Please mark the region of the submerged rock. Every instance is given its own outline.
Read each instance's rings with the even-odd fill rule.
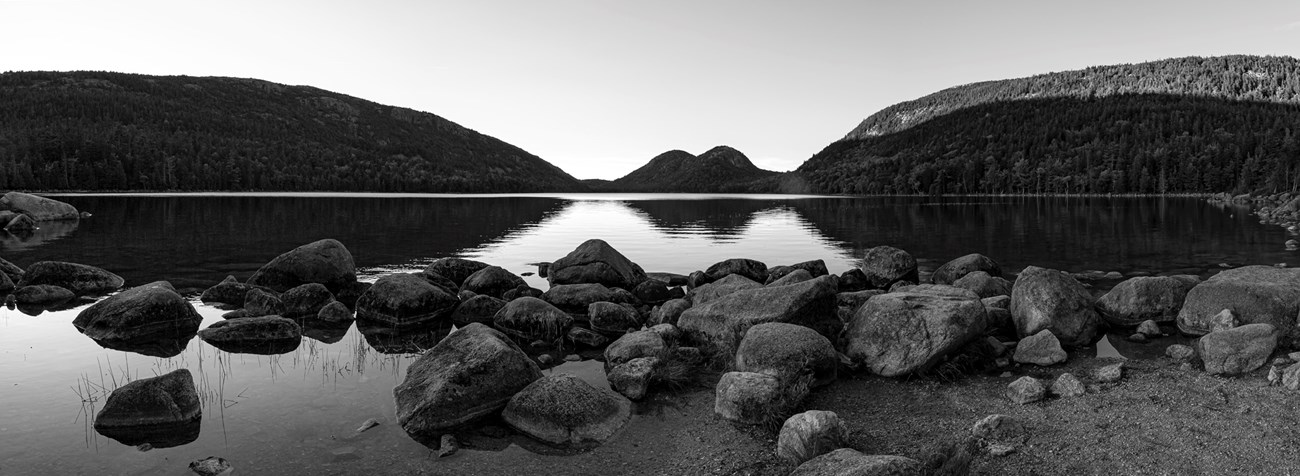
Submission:
[[[1100,319],[1093,305],[1093,299],[1086,289],[1075,279],[1060,271],[1030,266],[1020,273],[1013,287],[1010,310],[1018,335],[1022,337],[1033,335],[1044,329],[1050,330],[1065,346],[1082,346],[1090,344],[1097,335]]]
[[[1176,320],[1187,294],[1200,280],[1194,276],[1181,276],[1177,277],[1158,276],[1154,277],[1134,277],[1118,284],[1096,302],[1096,307],[1102,318],[1112,325],[1119,326],[1133,326],[1148,320],[1159,322],[1172,322]]]
[[[631,404],[627,399],[607,389],[599,389],[572,375],[560,374],[537,379],[513,396],[501,414],[506,423],[531,437],[548,443],[560,445],[578,445],[599,444],[616,434],[631,417]]]
[[[794,382],[805,375],[812,376],[812,385],[817,386],[829,384],[835,380],[840,357],[829,339],[807,327],[791,324],[774,322],[756,325],[746,332],[735,355],[735,370],[743,372],[762,373],[775,376],[785,382]]]
[[[190,463],[189,467],[191,471],[201,476],[222,476],[232,474],[233,470],[233,466],[228,461],[223,458],[215,457],[209,457],[194,461]]]
[[[438,436],[467,423],[496,412],[506,406],[510,399],[542,375],[536,364],[502,333],[481,324],[471,324],[453,333],[423,354],[408,367],[405,378],[394,390],[398,422],[407,433],[417,437]]]
[[[904,375],[926,369],[947,355],[981,336],[986,328],[985,308],[978,299],[906,292],[885,294],[869,299],[856,313],[846,329],[846,354],[855,361],[863,363],[874,373],[889,377]]]
[[[343,244],[333,239],[325,239],[303,245],[278,256],[255,272],[246,282],[251,285],[267,287],[278,292],[283,292],[306,283],[319,283],[325,285],[331,292],[338,294],[356,282],[355,264],[352,255]]]
[[[847,445],[849,432],[845,424],[835,412],[812,410],[789,417],[780,429],[777,445],[777,456],[793,464],[800,464],[810,459],[843,447]]]
[[[79,296],[103,294],[115,291],[123,286],[124,281],[120,276],[94,266],[72,263],[52,261],[42,261],[29,266],[25,272],[21,281],[17,283],[18,287],[38,285],[50,285],[62,287]]]
[[[719,298],[706,304],[694,306],[682,313],[679,319],[678,326],[692,342],[731,352],[735,349],[744,333],[749,327],[767,322],[784,322],[809,327],[828,337],[837,336],[843,325],[835,314],[835,296],[836,290],[833,276],[823,276],[808,281],[786,286],[768,287],[739,291]]]
[[[20,267],[0,257],[0,273],[5,275],[15,284],[21,281],[25,273]]]
[[[273,315],[272,316],[250,317],[216,322],[197,333],[200,338],[213,346],[228,352],[268,355],[283,354],[296,349],[301,342],[302,332],[301,326],[292,320]]]
[[[1002,271],[997,262],[986,256],[977,253],[973,253],[955,259],[942,265],[933,272],[932,279],[933,284],[952,284],[957,280],[975,271],[983,271],[992,277],[1001,277]]]
[[[38,228],[36,221],[27,215],[19,214],[4,222],[3,229],[11,233],[22,235],[29,234]]]
[[[921,476],[929,474],[928,468],[921,462],[907,457],[888,455],[866,455],[856,450],[848,448],[842,448],[811,459],[798,466],[789,476],[846,476],[850,475],[875,476]]]
[[[917,262],[914,257],[904,250],[889,246],[877,246],[866,251],[858,267],[862,272],[869,286],[874,289],[887,289],[895,283],[901,281],[918,282]]]
[[[0,196],[0,210],[10,210],[29,217],[36,221],[73,220],[80,218],[79,212],[74,206],[57,200],[19,192],[12,191]]]
[[[551,284],[596,284],[627,289],[633,289],[647,279],[646,273],[641,268],[604,241],[599,239],[592,239],[584,242],[564,257],[551,263],[548,270],[548,279]]]
[[[524,342],[539,340],[550,342],[563,337],[573,322],[573,317],[541,299],[530,297],[521,297],[505,304],[494,316],[493,323],[497,329]]]
[[[404,327],[426,325],[436,323],[449,323],[451,314],[461,302],[456,296],[414,274],[394,274],[380,278],[358,298],[356,308],[357,319],[391,327]]]
[[[1227,330],[1212,332],[1203,336],[1197,341],[1196,350],[1204,363],[1205,371],[1212,375],[1237,375],[1250,372],[1263,366],[1276,348],[1279,336],[1276,328],[1269,324],[1249,324]]]
[[[185,343],[194,337],[203,319],[188,301],[175,292],[171,284],[164,280],[128,289],[100,301],[81,311],[73,321],[73,325],[82,333],[104,346],[116,349],[127,348],[150,356],[169,357],[179,354]]]
[[[1192,288],[1187,294],[1177,319],[1178,327],[1184,334],[1203,335],[1211,331],[1213,317],[1225,309],[1235,312],[1244,324],[1263,323],[1273,325],[1281,335],[1288,335],[1295,326],[1296,317],[1300,312],[1300,269],[1258,265],[1225,270]]]
[[[171,447],[191,442],[197,439],[201,414],[201,404],[191,373],[186,369],[179,369],[160,376],[132,381],[118,388],[111,393],[94,419],[94,427],[97,432],[131,446],[147,443],[154,447]]]

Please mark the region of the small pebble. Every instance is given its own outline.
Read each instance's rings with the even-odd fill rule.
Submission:
[[[1135,333],[1130,335],[1127,340],[1137,343],[1147,343],[1148,339],[1146,335],[1141,333]]]
[[[991,456],[998,457],[1003,457],[1015,451],[1015,447],[1010,445],[1002,444],[995,443],[988,446],[988,450]]]
[[[215,457],[210,456],[206,458],[194,461],[189,464],[190,470],[202,476],[214,476],[227,475],[233,473],[233,467],[228,461],[223,458]]]
[[[357,434],[368,430],[380,424],[378,420],[374,418],[371,418],[362,423],[356,430]]]

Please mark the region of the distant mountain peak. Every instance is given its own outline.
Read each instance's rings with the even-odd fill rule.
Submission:
[[[611,182],[609,187],[616,190],[654,192],[710,192],[745,191],[751,182],[776,176],[778,173],[758,168],[741,152],[729,146],[721,145],[712,148],[698,156],[679,150],[671,150],[657,155],[646,164],[623,177]]]

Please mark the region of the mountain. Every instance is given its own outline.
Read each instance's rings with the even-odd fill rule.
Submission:
[[[756,186],[774,180],[780,173],[758,168],[742,153],[728,146],[717,146],[698,156],[679,150],[668,151],[653,158],[645,165],[606,185],[607,189],[628,192],[683,192],[706,193],[752,192]]]
[[[430,113],[384,105],[307,86],[289,86],[260,80],[218,77],[157,76],[104,72],[12,72],[0,74],[0,189],[88,190],[321,190],[399,192],[510,192],[581,191],[587,188],[562,170],[524,150]]]
[[[1300,188],[1300,63],[1289,57],[1229,56],[1212,58],[1188,57],[1131,65],[1108,66],[960,86],[889,107],[865,119],[843,139],[819,151],[795,172],[814,192],[877,194],[1025,193],[1196,193],[1230,191],[1293,191]]]

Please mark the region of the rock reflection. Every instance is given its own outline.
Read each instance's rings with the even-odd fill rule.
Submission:
[[[171,329],[169,333],[155,334],[142,339],[131,339],[127,340],[115,339],[100,340],[91,338],[96,344],[107,349],[136,353],[140,355],[163,358],[168,358],[180,355],[187,347],[189,342],[197,335],[193,329]]]
[[[18,233],[0,232],[0,247],[11,252],[29,251],[43,246],[49,243],[67,236],[76,231],[79,225],[80,220],[60,220],[39,222],[39,228]]]
[[[356,320],[357,328],[371,348],[383,354],[407,354],[421,352],[432,347],[450,334],[453,329],[451,323],[432,322],[424,325],[397,328],[369,322],[362,320]]]

